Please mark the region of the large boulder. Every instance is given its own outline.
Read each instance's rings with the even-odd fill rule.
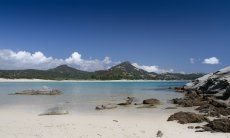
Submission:
[[[148,104],[155,105],[160,103],[161,102],[157,99],[152,98],[150,99],[143,100],[143,104]]]
[[[179,121],[177,122],[181,124],[194,123],[202,123],[200,122],[208,121],[208,117],[207,119],[205,116],[189,112],[184,112],[180,111],[182,112],[178,112],[170,116],[167,121],[172,121],[176,120]]]

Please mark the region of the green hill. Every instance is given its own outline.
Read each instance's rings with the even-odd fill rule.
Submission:
[[[155,72],[150,73],[144,70],[135,67],[129,62],[127,61],[112,67],[111,68],[107,70],[103,70],[92,72],[82,71],[66,65],[62,65],[52,69],[44,70],[26,69],[28,70],[0,70],[0,78],[15,79],[25,78],[26,79],[36,79],[55,80],[119,80],[123,79],[132,80],[193,80],[200,77],[204,75],[205,74],[197,73],[191,74],[169,73],[161,74],[153,73]]]

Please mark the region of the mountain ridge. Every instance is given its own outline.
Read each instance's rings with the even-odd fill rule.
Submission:
[[[130,63],[132,62],[126,61],[125,61],[106,70],[102,70],[91,72],[84,71],[71,67],[67,65],[61,65],[51,69],[45,70],[28,69],[22,70],[0,70],[0,78],[15,79],[19,79],[21,78],[30,79],[61,80],[113,80],[120,80],[124,79],[131,80],[193,80],[204,75],[205,74],[194,75],[196,74],[183,74],[175,73],[159,74],[152,72],[148,72],[142,69],[137,68]]]

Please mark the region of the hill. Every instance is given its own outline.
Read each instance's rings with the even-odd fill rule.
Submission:
[[[126,61],[111,68],[107,70],[97,71],[95,73],[93,77],[94,79],[107,80],[112,80],[123,79],[134,80],[147,79],[149,80],[154,79],[152,80],[156,79],[156,74],[151,74],[146,71],[137,68],[133,66],[130,62]]]
[[[122,62],[122,63],[112,67],[110,69],[106,70],[102,70],[93,72],[89,72],[76,69],[67,65],[62,65],[52,69],[44,70],[26,69],[28,70],[0,70],[0,78],[15,79],[23,78],[28,79],[35,79],[56,80],[119,80],[123,79],[132,80],[192,80],[197,78],[203,76],[203,74],[189,74],[171,73],[159,74],[152,72],[150,73],[144,70],[134,67],[130,62],[126,61],[127,62]]]

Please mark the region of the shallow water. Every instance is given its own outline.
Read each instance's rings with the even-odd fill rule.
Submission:
[[[135,97],[135,103],[141,103],[143,99],[152,98],[156,98],[160,100],[162,104],[158,107],[162,107],[170,106],[168,101],[173,98],[181,97],[182,95],[166,88],[170,87],[182,86],[187,82],[164,82],[152,82],[146,81],[148,82],[5,82],[0,83],[0,108],[5,106],[10,108],[12,107],[21,108],[24,110],[34,110],[43,111],[51,107],[59,106],[63,106],[69,109],[73,113],[95,113],[95,106],[100,104],[113,103],[115,104],[124,101],[127,96]],[[8,95],[8,94],[27,89],[39,89],[43,87],[55,88],[61,90],[64,94],[57,96],[40,96],[12,95]],[[130,106],[130,108],[122,107],[116,110],[127,112],[128,111],[135,112],[139,110],[152,110],[150,109],[137,109],[136,106]],[[122,109],[127,108],[124,110]]]

